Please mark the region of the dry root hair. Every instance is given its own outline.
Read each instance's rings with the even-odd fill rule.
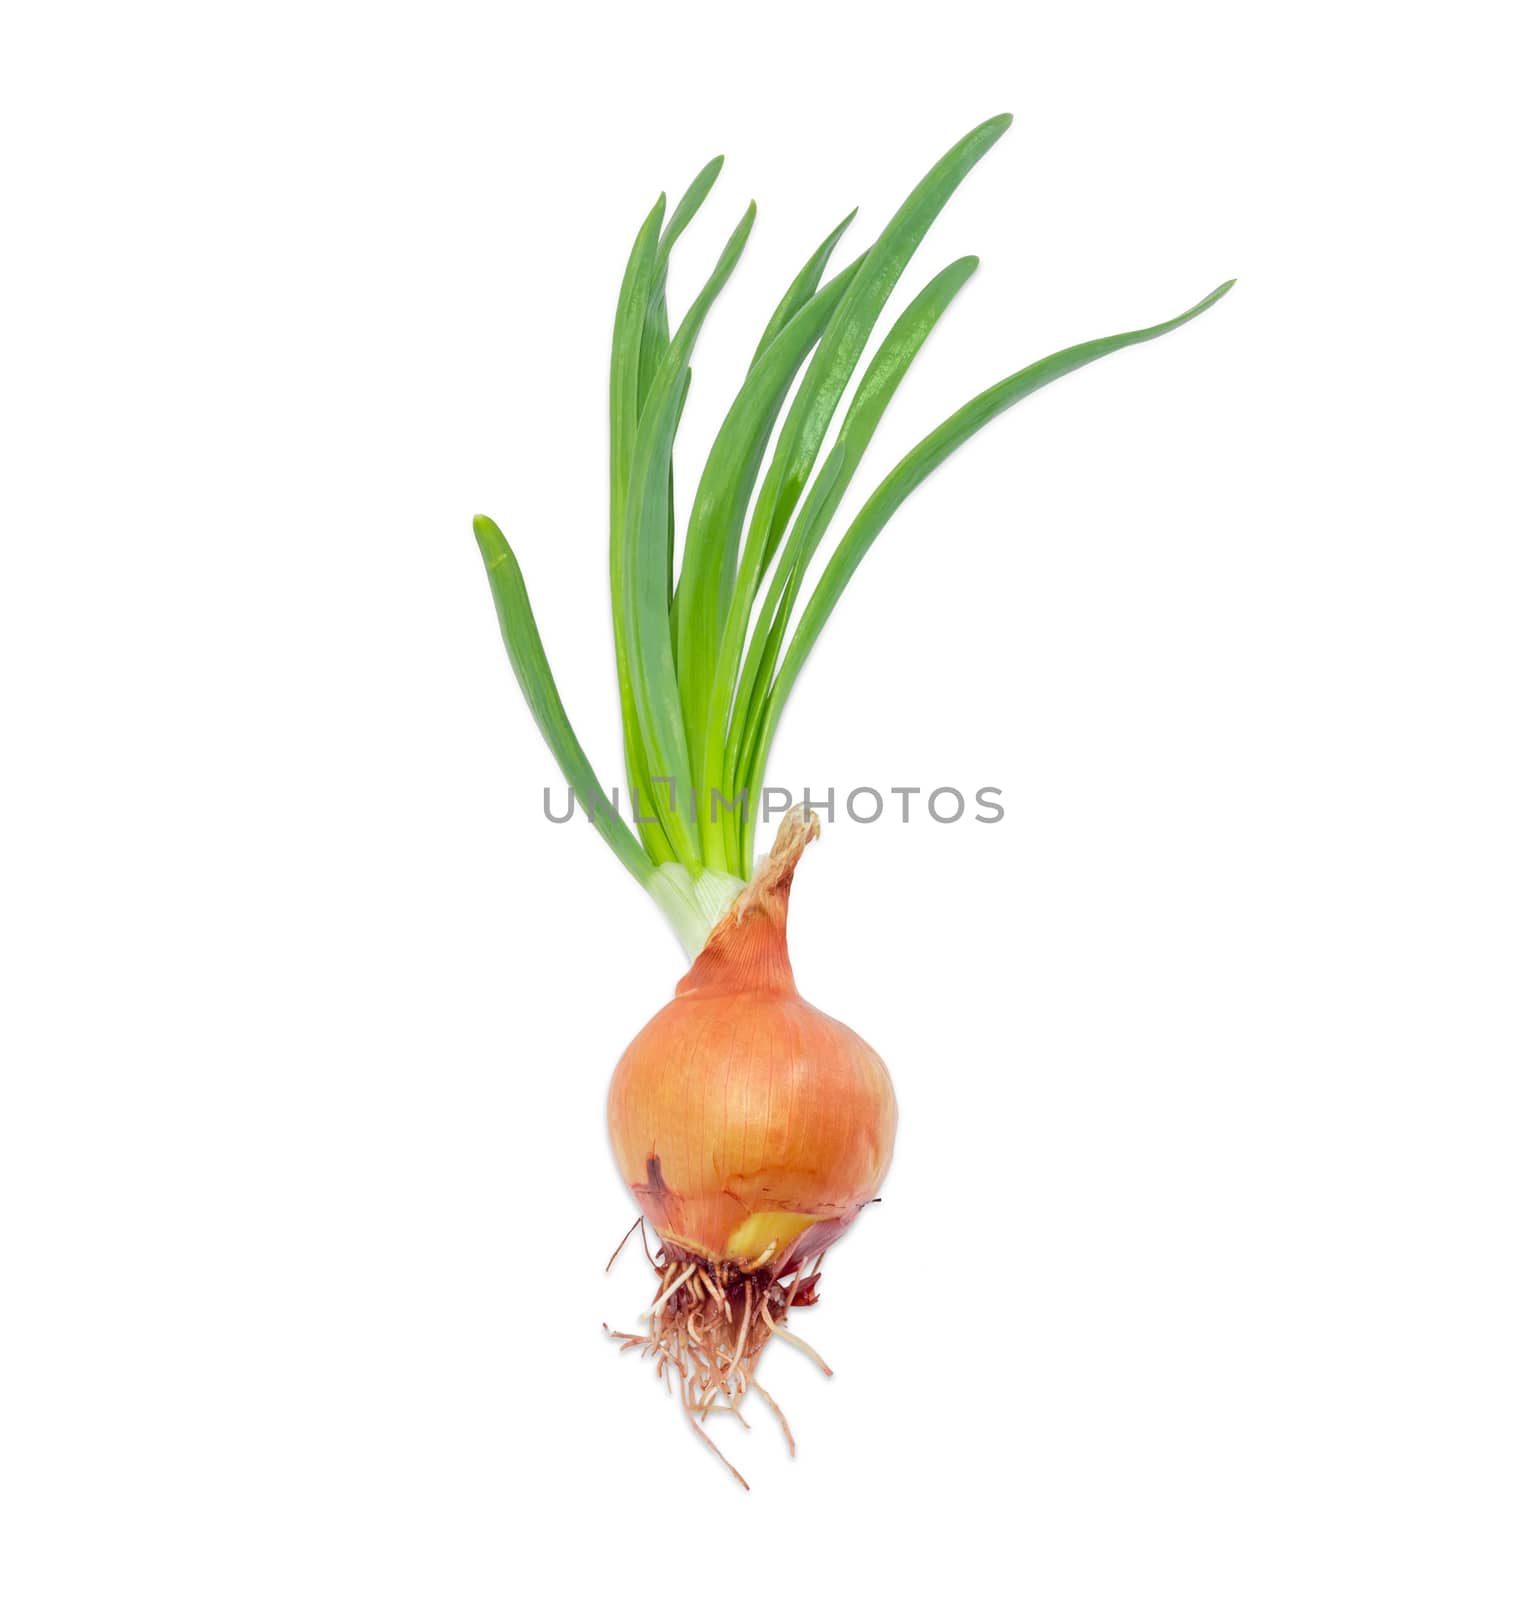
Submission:
[[[807,1354],[828,1377],[833,1373],[814,1349],[784,1327],[790,1306],[815,1304],[821,1254],[812,1265],[777,1271],[767,1263],[774,1247],[757,1262],[746,1265],[708,1261],[664,1246],[658,1258],[647,1256],[660,1281],[660,1291],[645,1314],[648,1323],[642,1332],[605,1331],[625,1350],[640,1350],[671,1392],[676,1380],[683,1411],[691,1427],[746,1490],[749,1485],[702,1426],[702,1420],[717,1412],[728,1412],[748,1429],[741,1407],[750,1390],[759,1394],[778,1419],[793,1457],[796,1443],[783,1412],[756,1377],[757,1362],[773,1336],[782,1338]]]

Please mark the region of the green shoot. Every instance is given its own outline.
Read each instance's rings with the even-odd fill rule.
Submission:
[[[998,116],[969,133],[930,170],[866,252],[824,284],[825,273],[854,211],[819,244],[776,305],[706,460],[676,559],[673,450],[689,391],[690,362],[705,319],[742,254],[755,216],[750,205],[703,288],[670,336],[666,296],[670,251],[717,181],[721,157],[699,172],[670,216],[661,197],[637,234],[622,279],[611,354],[609,577],[627,803],[617,805],[603,789],[565,714],[511,548],[489,518],[474,525],[510,659],[540,731],[600,836],[660,905],[690,955],[697,951],[752,869],[756,818],[774,735],[803,667],[858,564],[907,496],[975,431],[1038,388],[1126,346],[1154,339],[1203,313],[1230,289],[1232,279],[1181,316],[1153,326],[1072,347],[1022,369],[965,404],[900,460],[851,520],[798,615],[797,608],[817,551],[901,381],[977,261],[965,256],[938,274],[901,313],[862,373],[830,448],[824,442],[877,321],[905,268],[950,195],[1010,124]]]

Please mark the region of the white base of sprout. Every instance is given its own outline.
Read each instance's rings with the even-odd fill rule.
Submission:
[[[708,868],[696,879],[679,863],[665,863],[654,868],[643,884],[667,918],[691,962],[700,953],[711,931],[746,885],[744,880],[732,874]]]

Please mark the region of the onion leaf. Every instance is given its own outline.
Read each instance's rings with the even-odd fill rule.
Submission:
[[[679,632],[680,691],[687,726],[692,732],[692,773],[705,813],[702,824],[707,863],[724,869],[726,865],[719,840],[713,842],[704,766],[703,732],[737,558],[737,547],[755,478],[786,396],[800,366],[823,333],[860,264],[858,260],[821,288],[796,312],[753,367],[728,412],[705,464],[691,514],[675,611]]]
[[[856,207],[839,223],[821,243],[792,282],[773,313],[750,362],[750,366],[755,365],[774,341],[815,292],[834,250],[858,212]]]
[[[752,582],[757,586],[810,473],[833,414],[859,360],[878,316],[907,264],[943,207],[968,173],[1010,126],[1010,115],[992,118],[968,134],[940,159],[905,200],[866,255],[864,264],[823,341],[797,394],[777,447],[766,485],[763,540]]]
[[[624,530],[623,601],[626,650],[630,661],[643,757],[650,766],[641,790],[660,806],[659,816],[677,860],[695,873],[702,867],[699,833],[690,804],[679,804],[678,787],[690,774],[689,748],[673,656],[670,623],[671,574],[666,565],[668,493],[672,449],[688,379],[688,362],[706,315],[739,260],[756,215],[751,204],[722,253],[715,270],[685,316],[660,365],[639,424]]]
[[[752,606],[767,565],[806,482],[834,412],[887,298],[933,221],[964,178],[1011,124],[1006,114],[981,124],[951,148],[910,193],[869,251],[808,368],[789,410],[753,511],[714,678],[705,734],[707,758],[706,791],[721,787],[726,776],[725,753],[731,711]]]
[[[932,279],[901,314],[864,372],[832,451],[826,459],[781,552],[780,560],[769,584],[744,661],[728,737],[725,764],[736,790],[748,781],[755,733],[761,726],[780,645],[808,565],[893,396],[936,323],[979,264],[977,256],[966,256],[949,265]]]
[[[1061,377],[1128,346],[1156,339],[1204,313],[1227,293],[1235,281],[1230,279],[1186,312],[1155,326],[1077,344],[1028,366],[975,397],[918,443],[883,480],[851,523],[816,587],[791,639],[771,693],[761,742],[755,756],[749,789],[751,800],[761,786],[768,747],[798,676],[840,596],[872,543],[907,497],[957,448],[987,423],[1034,392]]]
[[[653,873],[652,863],[599,784],[596,775],[567,717],[535,622],[521,570],[505,537],[492,519],[477,516],[472,524],[487,572],[504,641],[515,674],[535,722],[581,806],[591,812],[595,827],[629,872],[645,885]]]
[[[666,200],[661,195],[637,235],[623,276],[612,341],[610,380],[610,506],[609,573],[612,621],[626,774],[629,789],[639,796],[646,773],[627,643],[623,600],[626,509],[638,421],[641,354],[647,308]],[[661,824],[639,819],[638,828],[650,858],[658,864],[675,859]]]
[[[648,395],[669,341],[669,331],[666,298],[668,263],[673,246],[696,214],[713,186],[724,164],[724,157],[718,155],[704,167],[691,182],[662,230],[653,267],[652,287],[644,322],[640,354],[638,386],[638,411]],[[674,487],[671,476],[668,491],[668,531],[666,563],[671,585],[674,566],[674,534],[675,526]],[[677,653],[677,639],[675,631],[674,646]]]
[[[724,164],[724,157],[716,156],[696,175],[662,228],[653,259],[649,294],[645,312],[639,362],[637,414],[644,405],[669,342],[669,333],[666,300],[668,265],[672,248],[696,214],[713,186]]]

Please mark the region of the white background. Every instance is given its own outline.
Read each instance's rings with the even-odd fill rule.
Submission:
[[[0,46],[3,252],[3,1099],[0,1122],[0,1587],[9,1596],[485,1596],[713,1589],[732,1596],[922,1592],[1080,1596],[1533,1596],[1539,1581],[1535,1261],[1536,639],[1531,89],[1511,6],[980,6],[937,7],[9,7]],[[591,836],[540,818],[552,769],[507,671],[468,520],[486,510],[516,543],[567,705],[602,771],[618,772],[604,573],[606,343],[623,254],[650,203],[723,149],[725,176],[676,258],[675,304],[753,195],[760,226],[700,345],[678,470],[689,485],[770,307],[817,237],[857,201],[856,249],[956,136],[1002,108],[1018,119],[934,228],[907,283],[972,250],[984,260],[886,419],[858,489],[978,387],[1062,344],[1167,317],[1233,274],[1240,287],[1202,322],[1034,396],[947,465],[884,534],[801,681],[770,774],[786,785],[1000,785],[1004,824],[831,826],[799,879],[791,934],[802,988],[885,1052],[903,1113],[885,1200],[829,1258],[825,1302],[799,1324],[838,1371],[830,1383],[782,1346],[764,1368],[803,1445],[790,1463],[770,1419],[730,1441],[750,1498],[700,1449],[649,1374],[601,1339],[648,1298],[640,1256],[603,1263],[633,1215],[603,1137],[608,1070],[681,967],[660,917]]]

